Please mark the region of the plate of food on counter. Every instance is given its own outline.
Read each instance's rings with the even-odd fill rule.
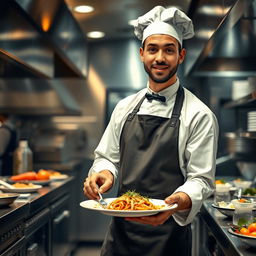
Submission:
[[[12,193],[24,193],[37,192],[38,190],[38,189],[42,188],[42,185],[37,185],[30,182],[26,183],[21,182],[18,182],[11,184],[11,187],[8,187],[0,186],[0,190],[3,192]]]
[[[60,172],[53,170],[45,170],[48,171],[50,176],[50,180],[56,180],[54,181],[59,180],[63,180],[68,178],[70,176],[66,174],[63,174]]]
[[[233,217],[234,212],[235,208],[234,202],[237,201],[239,201],[241,203],[245,203],[250,202],[251,204],[251,200],[247,200],[247,199],[242,198],[240,199],[235,199],[230,202],[226,202],[222,201],[217,203],[217,205],[213,203],[212,206],[212,207],[216,209],[223,214],[228,217]],[[255,209],[254,207],[253,212],[256,213],[256,208]]]
[[[12,204],[20,195],[17,193],[0,193],[0,207],[6,206]]]
[[[240,226],[231,225],[231,228],[228,229],[229,233],[237,237],[244,243],[249,246],[254,247],[256,247],[256,222],[254,222],[249,224]]]
[[[218,179],[216,180],[215,181],[215,185],[218,186],[223,186],[228,187],[230,191],[236,191],[237,189],[237,188],[233,186],[233,184],[229,182],[224,180],[225,179]]]
[[[98,211],[103,214],[118,217],[135,217],[148,216],[156,214],[160,212],[171,210],[176,208],[177,204],[167,205],[164,200],[157,199],[153,199],[143,196],[138,193],[134,191],[128,191],[119,197],[115,198],[108,198],[104,200],[108,203],[106,207],[102,207],[97,200],[87,200],[80,203],[81,207],[91,210]]]
[[[38,172],[30,171],[31,172],[26,172],[16,175],[11,176],[9,180],[10,183],[19,182],[28,182],[32,183],[36,185],[47,185],[53,180],[62,180],[68,178],[68,175],[62,174],[61,173],[57,171],[44,169],[40,169]]]
[[[36,185],[47,185],[51,182],[49,173],[44,170],[40,170],[37,172],[31,171],[22,173],[20,174],[14,175],[9,178],[8,182],[12,183],[19,182],[28,183],[28,182],[32,183]]]
[[[233,184],[234,184],[236,188],[240,188],[245,189],[249,188],[252,184],[252,181],[249,181],[238,178],[238,179],[233,180]]]

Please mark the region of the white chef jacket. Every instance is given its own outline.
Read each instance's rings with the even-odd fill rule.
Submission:
[[[207,106],[188,90],[184,87],[184,101],[180,117],[179,142],[179,162],[182,173],[184,177],[184,184],[175,190],[183,192],[189,195],[192,201],[192,207],[190,211],[178,211],[173,216],[177,223],[181,225],[185,225],[191,223],[201,207],[203,200],[212,194],[214,188],[215,166],[217,148],[218,132],[218,125],[216,117]],[[148,84],[147,87],[134,94],[123,99],[118,103],[113,112],[109,123],[95,151],[95,160],[88,174],[106,169],[112,172],[115,178],[118,174],[120,154],[119,149],[119,142],[123,126],[128,116],[146,92],[152,92]],[[159,94],[166,97],[165,103],[154,100],[150,101],[144,100],[137,115],[152,115],[170,118],[174,105],[179,84],[179,78],[176,83],[169,87],[159,92]]]

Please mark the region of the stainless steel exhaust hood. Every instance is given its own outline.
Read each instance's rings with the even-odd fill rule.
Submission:
[[[256,69],[256,25],[255,21],[256,17],[256,1],[250,0],[239,0],[237,1],[230,1],[229,6],[223,6],[223,1],[214,1],[216,6],[218,6],[223,15],[218,21],[215,16],[215,24],[219,24],[214,28],[210,26],[210,17],[205,14],[203,18],[196,29],[196,37],[189,42],[187,59],[190,59],[186,65],[186,75],[207,76],[228,76],[237,77],[246,76],[244,77],[255,75]],[[211,35],[200,48],[198,42],[200,33],[203,29],[211,34]],[[199,2],[203,5],[196,8],[194,16],[196,20],[197,18],[196,14],[200,12],[203,8],[209,7],[209,1],[203,0]],[[193,64],[191,59],[195,60]],[[195,58],[196,53],[198,54]],[[209,32],[214,30],[214,32]]]
[[[80,115],[81,113],[80,108],[76,101],[72,97],[65,87],[65,82],[61,79],[53,79],[49,80],[43,79],[35,79],[27,78],[25,79],[0,79],[0,113],[4,113],[22,115]]]

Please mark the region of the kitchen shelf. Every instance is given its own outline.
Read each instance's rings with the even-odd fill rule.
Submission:
[[[224,108],[236,108],[241,107],[239,108],[245,107],[247,108],[252,107],[256,107],[256,91],[254,91],[248,95],[236,100],[231,101],[225,104],[224,103]]]

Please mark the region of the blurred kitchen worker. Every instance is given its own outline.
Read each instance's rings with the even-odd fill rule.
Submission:
[[[134,190],[151,198],[164,199],[167,204],[178,203],[178,208],[151,216],[143,217],[126,218],[114,217],[112,221],[100,254],[104,256],[125,255],[158,256],[191,255],[191,229],[190,224],[200,209],[203,201],[212,194],[214,187],[215,165],[217,147],[218,127],[216,117],[209,108],[194,95],[180,84],[177,74],[178,67],[184,60],[186,52],[182,45],[183,39],[189,39],[194,35],[193,24],[186,14],[176,8],[166,8],[157,6],[143,16],[138,18],[135,25],[135,34],[142,42],[140,53],[141,60],[148,75],[148,86],[135,94],[120,101],[114,110],[110,121],[98,146],[95,151],[95,159],[84,185],[84,194],[91,199],[98,198],[97,191],[98,186],[101,193],[108,191],[113,185],[115,178],[119,175],[119,185],[118,196],[129,190]]]
[[[13,169],[13,153],[17,146],[17,134],[15,122],[15,118],[16,117],[5,114],[0,114],[0,175],[3,176],[7,176],[12,175]]]

